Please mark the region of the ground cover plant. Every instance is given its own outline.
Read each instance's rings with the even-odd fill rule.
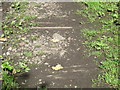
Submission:
[[[93,86],[98,85],[96,86],[100,86],[106,84],[110,87],[113,88],[118,88],[119,84],[120,86],[118,75],[119,77],[119,59],[118,61],[119,56],[118,51],[119,51],[118,36],[118,28],[120,27],[120,23],[118,19],[119,16],[118,11],[119,3],[117,2],[83,2],[84,6],[83,10],[77,10],[77,13],[88,18],[88,22],[90,23],[97,22],[102,24],[102,26],[98,29],[87,29],[82,30],[83,35],[85,36],[86,40],[84,43],[90,50],[92,50],[91,56],[92,55],[94,55],[98,57],[103,57],[106,59],[99,62],[99,68],[101,68],[101,71],[96,80],[93,80],[94,83]]]
[[[21,34],[27,33],[29,30],[29,26],[33,25],[32,24],[31,22],[30,24],[30,20],[34,18],[33,16],[29,16],[25,15],[25,13],[24,12],[28,4],[27,2],[12,2],[14,3],[10,3],[10,8],[9,6],[11,12],[6,12],[5,15],[3,25],[3,35],[2,33],[1,38],[3,38],[7,40],[3,45],[2,50],[3,48],[3,51],[8,48],[7,47],[12,41],[12,47],[13,47],[17,46],[17,42],[19,42],[19,40],[13,41],[9,40],[12,38],[15,38],[16,40],[16,35]],[[3,83],[2,81],[2,90],[9,90],[13,88],[20,88],[20,86],[15,80],[16,77],[24,73],[29,71],[30,70],[26,62],[22,61],[15,62],[14,58],[13,58],[9,56],[4,56],[6,55],[0,57],[4,58],[3,59],[2,64],[1,66],[3,70],[2,73],[2,77],[3,75],[2,79]],[[26,57],[31,57],[32,53],[30,52],[25,52]]]

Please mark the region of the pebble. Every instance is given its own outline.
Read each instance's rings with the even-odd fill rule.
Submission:
[[[23,53],[20,53],[20,55],[23,55]]]
[[[47,55],[42,55],[42,58],[45,58],[46,56]]]
[[[51,72],[54,73],[56,72]]]
[[[81,48],[77,48],[77,51],[81,50],[79,49]]]
[[[23,85],[26,83],[22,82]]]
[[[0,9],[0,13],[2,10],[3,9]]]
[[[24,46],[25,44],[26,43],[22,42],[18,44],[21,46]]]
[[[39,79],[39,81],[42,81],[42,79]]]
[[[39,84],[42,84],[42,82],[39,82]]]
[[[11,51],[12,49],[12,47],[10,47],[9,46],[8,51]]]
[[[21,39],[21,40],[25,40],[27,38],[24,37],[22,38]]]
[[[68,58],[67,60],[69,61],[71,59]]]
[[[74,19],[72,19],[72,21],[77,21]]]
[[[77,86],[74,87],[77,88]]]
[[[65,50],[61,50],[60,55],[61,56],[63,56],[64,55],[66,51]]]
[[[33,41],[33,44],[36,44],[37,42],[38,41]]]
[[[96,56],[93,58],[98,58]]]
[[[7,52],[6,55],[10,55],[10,52]]]
[[[69,36],[68,41],[71,41],[71,37],[70,38]]]
[[[49,63],[44,63],[45,65],[49,65]]]
[[[55,85],[54,81],[52,84]]]

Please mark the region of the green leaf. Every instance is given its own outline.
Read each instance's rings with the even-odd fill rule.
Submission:
[[[29,68],[25,68],[25,72],[26,71],[32,70]]]

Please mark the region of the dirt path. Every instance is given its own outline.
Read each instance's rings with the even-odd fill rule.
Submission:
[[[33,65],[31,67],[30,65],[31,71],[26,75],[22,75],[24,76],[19,77],[18,81],[22,86],[23,87],[33,88],[37,86],[40,86],[45,84],[47,87],[54,88],[87,88],[91,87],[92,84],[91,79],[95,78],[98,72],[98,71],[97,67],[93,61],[95,57],[87,57],[83,55],[89,54],[85,52],[85,46],[81,43],[83,43],[83,39],[79,31],[86,27],[91,28],[91,24],[84,25],[80,25],[79,22],[81,21],[85,21],[87,20],[79,15],[75,15],[75,11],[81,7],[76,3],[37,3],[35,8],[34,6],[34,9],[32,5],[30,5],[30,9],[25,13],[29,14],[33,14],[37,16],[37,20],[32,21],[37,23],[37,26],[33,27],[30,28],[32,29],[28,34],[24,35],[22,39],[27,42],[30,42],[27,44],[21,43],[21,47],[16,50],[21,52],[29,50],[33,52],[33,57],[31,58],[27,58],[22,55],[21,58]],[[15,49],[13,49],[13,52],[15,52]],[[59,70],[55,69],[58,68]],[[17,36],[20,37],[22,36]]]

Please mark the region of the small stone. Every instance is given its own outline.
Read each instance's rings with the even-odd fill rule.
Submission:
[[[39,81],[42,81],[42,79],[39,79]]]
[[[55,85],[54,81],[52,84]]]
[[[72,19],[72,21],[77,21],[74,19]]]
[[[47,55],[42,55],[42,58],[45,58],[46,56]]]
[[[77,86],[74,87],[77,88]]]
[[[69,61],[71,59],[68,58],[67,60]]]
[[[23,53],[20,53],[20,55],[23,55]]]
[[[22,82],[23,85],[26,83]]]
[[[6,55],[10,55],[10,52],[7,52]]]
[[[38,41],[33,41],[34,44],[38,43],[36,42]]]
[[[103,64],[101,61],[100,64]]]
[[[65,50],[61,50],[60,55],[61,56],[63,56],[64,55],[66,51]]]
[[[4,52],[3,55],[6,55]]]
[[[48,45],[48,42],[45,42],[47,43],[43,43],[46,45]]]
[[[49,63],[44,63],[45,65],[49,65]]]
[[[42,84],[42,82],[39,82],[39,84]]]
[[[69,42],[71,39],[71,37],[69,37],[68,40]]]
[[[8,51],[11,51],[12,49],[12,47],[10,47],[9,46]]]
[[[24,37],[22,38],[21,39],[21,40],[25,40],[27,38]]]
[[[77,48],[77,51],[81,50],[79,49],[81,48]]]
[[[22,42],[18,44],[21,46],[24,46],[25,44],[26,43]]]
[[[0,9],[0,13],[2,10],[3,9]]]
[[[96,56],[93,58],[98,58]]]
[[[47,71],[47,69],[44,70]]]

